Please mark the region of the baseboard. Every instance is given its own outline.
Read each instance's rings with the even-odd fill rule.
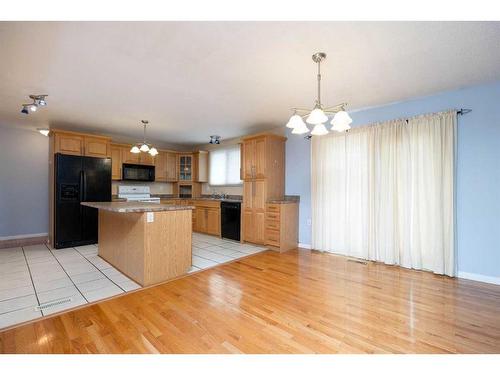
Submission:
[[[10,236],[6,236],[0,237],[0,248],[5,248],[25,246],[40,244],[44,244],[47,243],[48,237],[48,233],[37,233],[35,234],[31,234]]]
[[[308,249],[312,249],[312,246],[309,244],[299,243],[298,246],[300,248]]]
[[[457,276],[460,278],[476,281],[500,285],[500,277],[487,276],[485,275],[470,273],[465,272],[461,272],[459,271]]]

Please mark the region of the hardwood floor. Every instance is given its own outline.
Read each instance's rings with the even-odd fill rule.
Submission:
[[[0,333],[0,351],[6,353],[500,353],[500,286],[438,276],[428,273],[371,263],[363,265],[338,256],[303,250],[279,254],[268,251],[157,286],[5,331]]]

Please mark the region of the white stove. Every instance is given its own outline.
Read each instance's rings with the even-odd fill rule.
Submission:
[[[133,202],[160,203],[160,197],[151,197],[150,190],[150,186],[128,185],[122,185],[118,187],[118,198],[125,199],[128,201]]]

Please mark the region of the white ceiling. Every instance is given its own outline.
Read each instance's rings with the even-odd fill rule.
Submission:
[[[140,119],[150,120],[149,138],[164,145],[168,143],[181,145],[205,143],[213,133],[226,139],[286,124],[292,106],[313,106],[316,93],[316,67],[311,59],[312,52],[323,51],[329,55],[323,66],[323,103],[332,105],[347,100],[350,109],[372,106],[500,79],[500,22],[139,22],[0,22],[0,125],[30,127],[48,126],[108,134],[123,140],[141,138]],[[28,116],[20,114],[21,104],[27,102],[27,95],[49,93],[47,108]]]

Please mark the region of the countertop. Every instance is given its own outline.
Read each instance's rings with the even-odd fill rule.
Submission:
[[[81,205],[90,207],[114,212],[125,213],[130,213],[134,212],[136,213],[147,212],[164,211],[187,210],[191,210],[195,208],[193,206],[181,205],[176,205],[156,203],[132,202],[82,202]]]

